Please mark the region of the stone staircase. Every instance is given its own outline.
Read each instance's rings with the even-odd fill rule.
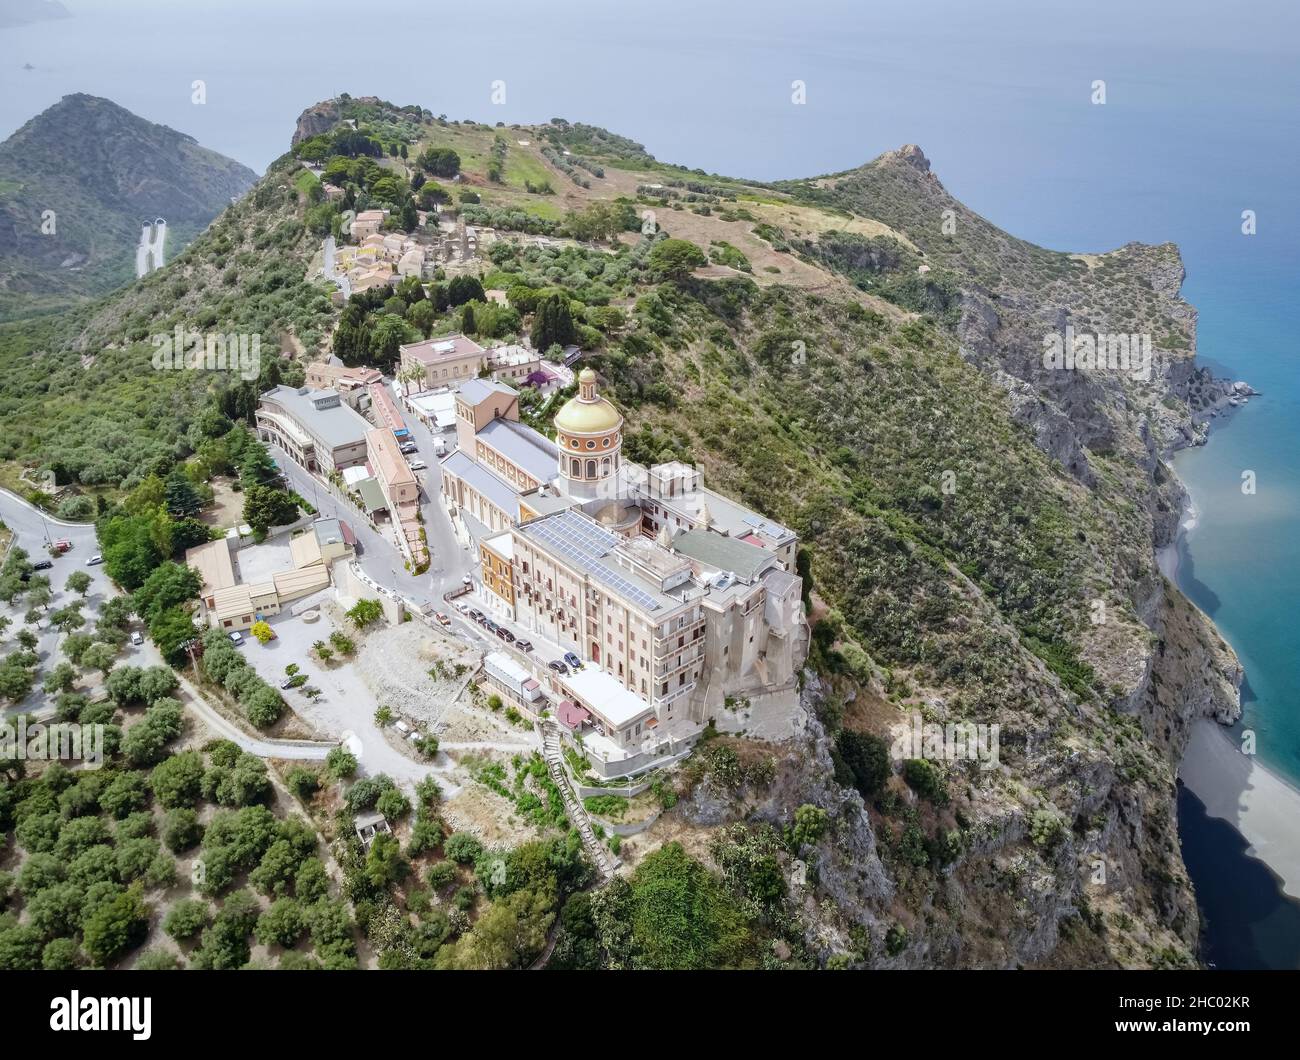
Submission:
[[[587,853],[604,879],[611,878],[618,863],[609,850],[595,834],[589,817],[581,801],[576,795],[565,770],[560,733],[554,719],[546,718],[540,724],[543,746],[543,752],[551,777],[561,792],[569,818],[578,830]]]

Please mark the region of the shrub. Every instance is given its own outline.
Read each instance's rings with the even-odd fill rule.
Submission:
[[[194,899],[185,899],[175,904],[168,913],[163,922],[163,931],[178,942],[194,938],[208,925],[210,916],[210,907],[207,902]]]
[[[204,830],[195,811],[189,808],[179,808],[169,812],[165,818],[162,836],[164,844],[174,853],[180,853],[196,846],[203,837]]]
[[[336,747],[329,752],[326,759],[327,770],[332,779],[338,780],[354,776],[358,767],[358,762],[354,755],[342,747]]]
[[[258,918],[255,929],[255,934],[259,943],[266,946],[277,945],[287,949],[295,945],[306,929],[305,919],[299,904],[295,899],[283,897],[278,899]]]
[[[475,862],[483,851],[482,843],[473,835],[463,832],[456,832],[447,838],[444,844],[444,851],[447,857],[459,864],[465,865]]]

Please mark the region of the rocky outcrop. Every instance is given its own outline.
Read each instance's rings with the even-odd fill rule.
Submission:
[[[318,135],[328,132],[341,119],[337,101],[332,99],[320,102],[304,110],[297,120],[291,142],[294,145]]]

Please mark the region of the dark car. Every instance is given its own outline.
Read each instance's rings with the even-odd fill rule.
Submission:
[[[533,646],[530,641],[523,639],[515,641],[515,647],[522,652],[530,652],[533,650]]]
[[[564,661],[575,671],[582,669],[583,664],[580,658],[574,652],[566,652],[563,657]]]
[[[515,639],[515,635],[509,630],[504,627],[500,627],[497,632],[500,637],[510,643],[514,643]]]
[[[468,615],[473,621],[480,622],[484,616],[480,610],[476,609],[469,609]]]
[[[493,620],[485,616],[482,625],[490,632],[497,633],[500,628]]]
[[[558,660],[548,663],[548,669],[563,675],[568,674],[569,671],[564,662]]]
[[[32,566],[33,570],[47,570],[53,568],[53,563],[48,560],[44,560],[34,563]]]

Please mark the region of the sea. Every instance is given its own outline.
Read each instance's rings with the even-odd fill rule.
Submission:
[[[657,157],[702,170],[769,180],[842,171],[906,143],[919,144],[948,190],[1004,229],[1050,248],[1097,252],[1134,241],[1178,243],[1186,266],[1185,297],[1200,310],[1199,357],[1223,375],[1247,381],[1262,393],[1216,426],[1208,444],[1175,460],[1195,507],[1179,548],[1178,581],[1236,648],[1248,672],[1245,713],[1264,763],[1300,786],[1300,626],[1291,610],[1300,596],[1297,533],[1300,511],[1300,296],[1300,7],[1291,0],[1091,0],[1087,4],[1020,0],[802,0],[660,0],[646,6],[595,0],[499,0],[491,6],[394,0],[380,7],[322,0],[64,0],[72,18],[0,30],[0,138],[71,91],[102,95],[261,171],[286,148],[300,111],[341,91],[423,105],[438,115],[508,123],[563,118],[600,125],[643,143]],[[1182,793],[1179,829],[1205,923],[1204,953],[1219,967],[1300,967],[1300,905],[1282,895],[1270,872],[1245,855],[1235,831],[1197,811],[1198,799]]]

